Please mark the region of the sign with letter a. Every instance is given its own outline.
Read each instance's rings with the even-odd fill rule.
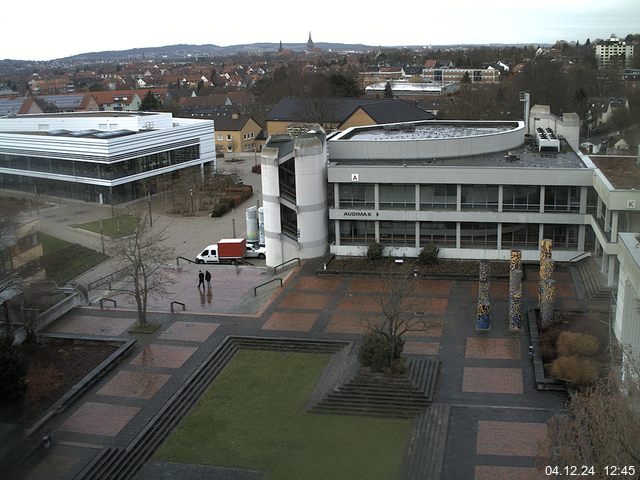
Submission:
[[[351,174],[351,180],[352,182],[356,182],[359,181],[359,175],[358,173],[355,173]]]

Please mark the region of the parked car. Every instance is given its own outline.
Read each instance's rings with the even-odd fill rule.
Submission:
[[[264,245],[260,245],[256,243],[247,244],[247,248],[245,257],[250,258],[255,258],[264,259],[266,255],[266,248]]]

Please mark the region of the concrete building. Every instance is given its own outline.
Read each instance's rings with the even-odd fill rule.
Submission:
[[[634,53],[634,45],[629,44],[612,34],[609,39],[601,41],[595,45],[595,53],[599,68],[606,68],[612,66],[617,66],[622,67],[627,66],[631,66]]]
[[[167,113],[117,112],[84,112],[78,113],[29,115],[0,119],[0,188],[34,192],[101,203],[118,203],[135,199],[158,187],[159,181],[187,169],[194,169],[203,174],[206,168],[215,169],[214,125],[211,120],[178,119]]]

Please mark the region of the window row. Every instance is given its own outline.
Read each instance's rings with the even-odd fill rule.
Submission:
[[[54,159],[41,157],[35,157],[0,154],[0,167],[23,170],[90,178],[111,180],[125,177],[197,159],[200,157],[199,145],[191,146],[148,155],[119,162],[107,164],[73,160]]]
[[[416,222],[396,221],[379,221],[379,242],[385,245],[416,247],[416,234],[419,234],[419,246],[431,244],[445,248],[455,248],[457,244],[457,222],[420,222],[416,232]],[[484,223],[460,222],[460,248],[498,248],[498,223]],[[506,249],[510,248],[537,249],[539,244],[540,236],[539,224],[517,224],[503,223],[501,233],[501,248]],[[375,221],[340,221],[340,245],[368,245],[376,240]],[[543,238],[553,239],[554,248],[561,250],[574,250],[578,248],[578,225],[553,225],[545,224],[543,228]]]
[[[419,191],[420,210],[456,210],[458,201],[457,184],[420,184]],[[513,186],[505,185],[503,189],[502,208],[503,212],[518,211],[540,212],[541,191],[539,186]],[[474,210],[497,211],[499,206],[499,187],[495,185],[461,185],[460,204],[462,210]],[[379,192],[379,209],[400,210],[416,210],[416,184],[380,184],[378,188]],[[549,186],[545,187],[543,208],[547,212],[580,212],[580,187],[557,187]],[[339,208],[375,209],[375,184],[339,184]],[[597,195],[589,189],[587,210],[595,210]]]

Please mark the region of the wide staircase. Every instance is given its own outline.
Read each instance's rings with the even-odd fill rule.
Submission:
[[[394,375],[362,371],[357,371],[353,377],[330,391],[311,408],[310,412],[319,413],[404,418],[414,418],[424,413],[433,398],[440,362],[436,360],[411,358],[409,362],[409,367],[407,375]]]
[[[589,300],[607,302],[610,300],[613,288],[606,285],[607,280],[605,275],[600,272],[597,259],[589,257],[572,264],[572,272],[575,283],[581,285],[585,298]]]

